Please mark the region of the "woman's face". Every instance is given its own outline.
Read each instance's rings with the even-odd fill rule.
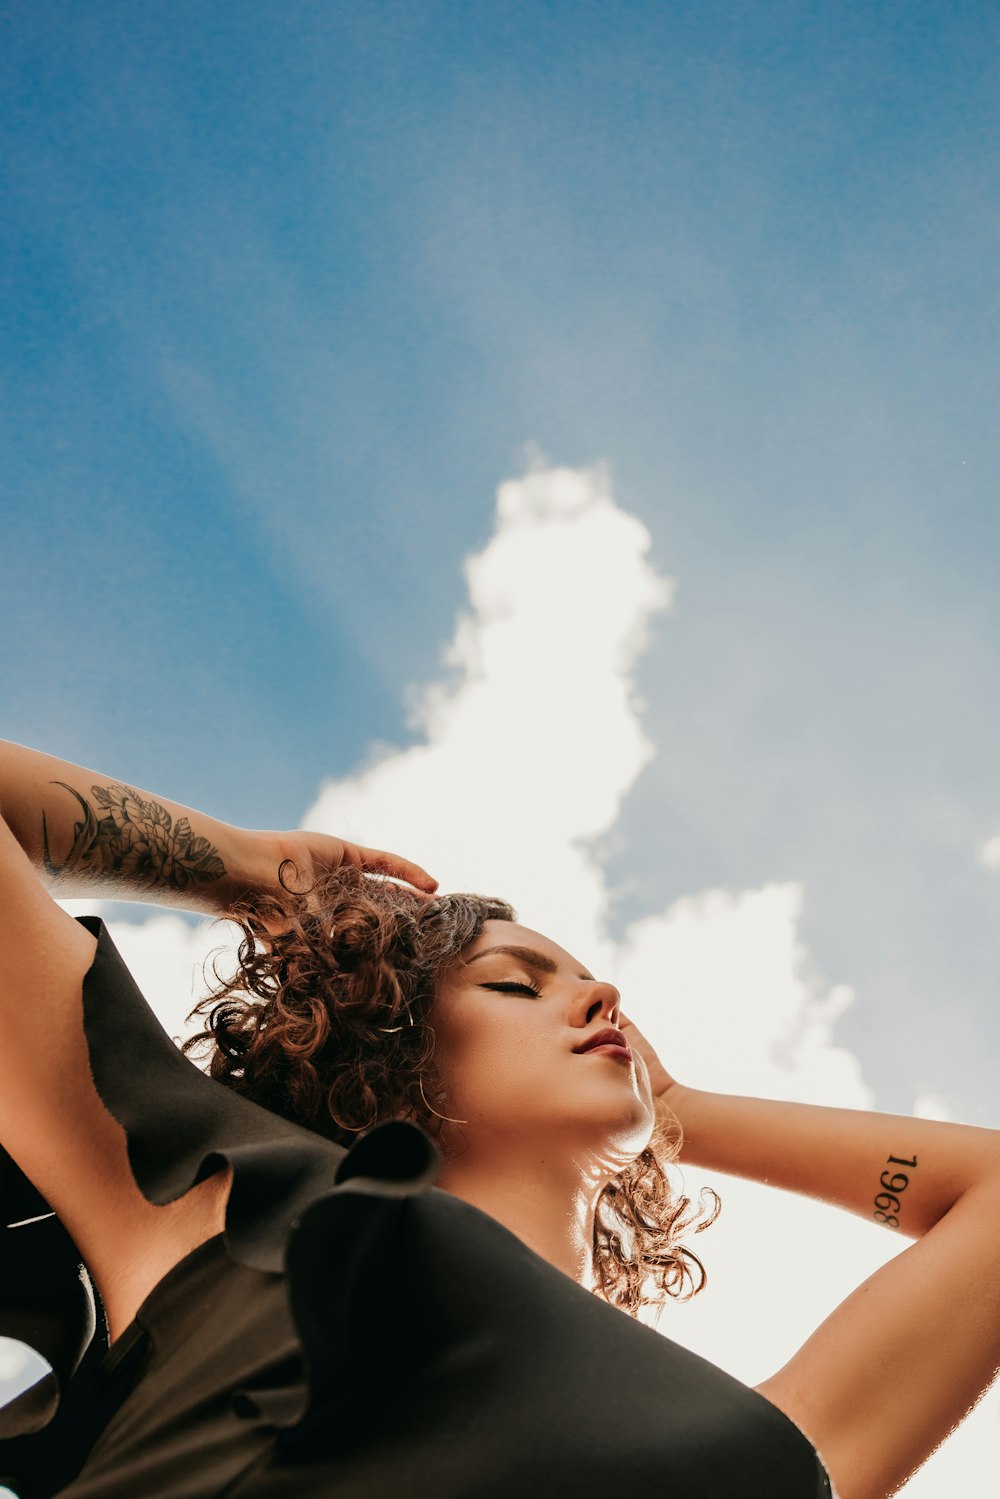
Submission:
[[[440,980],[432,1020],[436,1036],[436,1056],[447,1091],[446,1114],[464,1122],[460,1134],[476,1154],[495,1148],[549,1155],[554,1149],[615,1175],[648,1145],[654,1126],[653,1100],[646,1065],[640,1057],[579,1050],[602,1028],[618,1028],[620,995],[614,986],[598,980],[569,953],[536,931],[503,920],[491,920]]]

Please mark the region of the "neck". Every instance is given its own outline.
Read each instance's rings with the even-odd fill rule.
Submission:
[[[593,1289],[592,1252],[593,1217],[596,1201],[609,1176],[597,1167],[577,1162],[555,1164],[551,1159],[512,1158],[510,1154],[488,1160],[467,1157],[443,1166],[435,1186],[449,1192],[493,1217],[536,1253],[587,1290]]]

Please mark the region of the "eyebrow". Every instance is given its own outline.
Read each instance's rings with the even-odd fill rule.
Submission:
[[[518,958],[527,965],[552,975],[558,971],[558,964],[546,955],[535,949],[517,945],[499,945],[483,950],[466,961],[470,963],[494,954],[504,954]],[[593,976],[584,972],[578,975],[582,980],[594,981]]]

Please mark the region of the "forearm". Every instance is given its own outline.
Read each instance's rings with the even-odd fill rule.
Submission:
[[[815,1198],[879,1223],[913,1240],[927,1232],[971,1186],[990,1179],[1000,1187],[1000,1130],[865,1111],[712,1093],[675,1084],[664,1097],[683,1127],[684,1139],[679,1158],[681,1164],[694,1164]]]
[[[0,813],[36,868],[40,879],[56,899],[98,897],[166,905],[216,915],[224,913],[243,895],[261,884],[261,863],[268,858],[268,834],[239,829],[188,808],[71,763],[7,741],[0,741]]]

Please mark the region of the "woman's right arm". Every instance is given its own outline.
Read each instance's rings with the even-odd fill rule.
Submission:
[[[37,877],[55,899],[92,897],[147,902],[183,908],[211,915],[223,915],[244,895],[274,882],[278,863],[276,834],[246,831],[56,757],[7,741],[0,741],[0,813],[34,868]]]
[[[278,873],[284,858],[292,859],[294,886],[343,863],[416,884],[428,895],[436,883],[426,871],[402,857],[311,832],[267,833],[237,828],[35,750],[0,740],[0,1143],[66,1226],[97,1285],[115,1337],[154,1282],[183,1254],[220,1229],[229,1172],[215,1174],[164,1207],[152,1204],[139,1192],[128,1162],[124,1132],[101,1102],[91,1075],[83,1022],[82,987],[96,954],[96,938],[57,903],[59,899],[91,896],[166,904],[224,917],[244,896],[278,892]]]
[[[183,1254],[219,1230],[228,1183],[218,1172],[167,1206],[152,1205],[140,1192],[128,1161],[124,1131],[103,1105],[92,1079],[83,1024],[82,986],[96,951],[96,938],[50,897],[6,821],[0,817],[0,1061],[0,1144],[40,1193],[71,1235],[98,1289],[114,1336],[126,1325],[149,1288]]]
[[[0,813],[53,899],[102,898],[166,905],[223,918],[248,897],[280,894],[279,869],[286,858],[292,863],[287,882],[298,888],[309,885],[313,878],[348,863],[367,872],[406,882],[420,894],[432,895],[438,884],[424,868],[399,855],[307,830],[279,831],[242,829],[71,763],[8,741],[0,741]]]

